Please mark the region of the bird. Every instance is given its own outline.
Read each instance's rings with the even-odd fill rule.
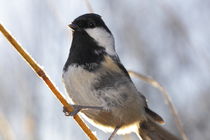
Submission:
[[[63,69],[62,79],[69,97],[72,101],[72,105],[74,109],[72,112],[67,112],[64,107],[64,112],[69,115],[73,116],[80,112],[92,125],[106,132],[111,132],[110,140],[117,134],[123,134],[135,132],[139,135],[139,129],[142,123],[147,121],[155,125],[165,123],[161,116],[160,116],[149,108],[145,96],[138,91],[127,71],[121,62],[115,48],[115,43],[113,35],[105,23],[100,15],[93,13],[87,13],[76,18],[69,26],[72,30],[72,40],[69,55]]]

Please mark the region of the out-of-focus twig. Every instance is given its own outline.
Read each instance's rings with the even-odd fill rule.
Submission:
[[[133,71],[128,71],[130,76],[133,76],[138,78],[148,83],[154,87],[160,90],[164,98],[165,102],[169,107],[174,118],[175,122],[176,125],[178,130],[179,130],[180,134],[184,140],[187,140],[187,137],[184,131],[184,129],[182,125],[181,119],[180,119],[176,109],[172,102],[172,101],[168,93],[164,87],[159,83],[153,79],[149,77],[143,75]]]
[[[167,16],[167,25],[168,23],[170,27],[170,31],[172,31],[175,38],[180,40],[181,39],[186,45],[181,44],[182,49],[185,49],[185,45],[188,50],[188,52],[191,51],[200,59],[205,61],[204,62],[207,64],[207,68],[210,72],[210,56],[207,50],[201,46],[196,46],[192,41],[190,37],[190,32],[188,28],[185,25],[183,21],[174,10],[173,7],[164,0],[158,0],[158,1],[161,6],[161,8]],[[201,50],[202,52],[202,53],[198,51]],[[187,139],[189,138],[185,139],[183,140],[189,140]],[[197,49],[198,47],[199,49],[199,50]],[[200,62],[199,60],[198,62]]]
[[[25,60],[26,60],[31,67],[44,81],[54,94],[57,98],[69,112],[73,111],[73,109],[64,98],[59,91],[54,85],[46,74],[38,64],[33,59],[22,47],[8,32],[3,26],[4,25],[0,24],[0,30],[7,39],[13,46],[24,59]],[[74,118],[79,125],[90,139],[93,140],[97,140],[96,136],[91,132],[91,131],[81,119],[78,115],[75,115]]]
[[[10,125],[10,124],[3,114],[0,112],[0,135],[4,138],[2,139],[9,140],[15,140],[15,136],[13,131]]]
[[[92,7],[89,1],[90,0],[84,0],[87,8],[90,13],[93,13],[94,12]]]

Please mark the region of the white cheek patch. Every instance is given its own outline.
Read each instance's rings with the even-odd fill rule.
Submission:
[[[114,47],[114,39],[112,35],[113,34],[111,34],[104,29],[103,28],[95,27],[97,28],[93,28],[85,29],[85,30],[88,34],[90,36],[98,43],[98,45],[105,48],[107,53],[110,55],[116,55],[116,53]]]

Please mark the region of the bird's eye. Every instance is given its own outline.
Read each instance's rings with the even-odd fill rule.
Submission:
[[[90,28],[94,28],[95,27],[95,23],[94,22],[90,22],[89,24],[88,22],[88,27]]]

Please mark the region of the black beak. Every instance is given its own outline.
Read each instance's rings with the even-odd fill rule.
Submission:
[[[78,25],[72,23],[72,24],[67,25],[71,28],[71,29],[75,31],[80,29]]]

